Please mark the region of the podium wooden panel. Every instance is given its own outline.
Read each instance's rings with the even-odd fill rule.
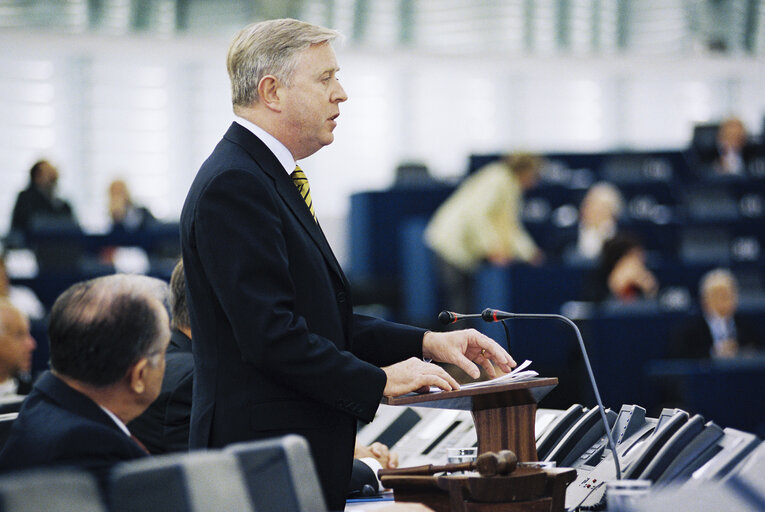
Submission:
[[[415,394],[383,399],[384,404],[463,410],[471,411],[475,424],[477,434],[479,453],[509,449],[515,452],[519,461],[538,461],[535,437],[535,420],[537,403],[558,384],[558,378],[534,378],[518,382],[457,390],[457,391]]]

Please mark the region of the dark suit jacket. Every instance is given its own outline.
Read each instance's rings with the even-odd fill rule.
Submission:
[[[74,220],[71,207],[66,201],[56,198],[52,200],[39,191],[32,183],[27,188],[19,193],[13,211],[12,216],[11,229],[20,231],[25,233],[30,229],[33,219],[38,216],[49,217],[56,217]]]
[[[178,330],[173,330],[165,359],[166,365],[160,393],[158,397],[143,414],[128,424],[129,429],[147,448],[153,454],[189,451],[189,427],[192,402],[192,391],[194,363],[191,346],[191,340]]]
[[[421,354],[423,330],[353,314],[348,283],[324,236],[287,173],[266,146],[248,130],[234,123],[198,172],[187,197],[181,216],[181,239],[192,327],[195,364],[195,379],[190,438],[191,447],[222,446],[234,442],[296,433],[307,438],[330,509],[342,509],[353,457],[356,420],[372,421],[387,379],[379,367]]]
[[[127,436],[101,408],[89,398],[70,387],[50,372],[45,372],[36,382],[32,391],[25,401],[12,427],[7,441],[0,455],[0,471],[4,472],[39,467],[62,466],[72,466],[89,470],[95,474],[102,486],[105,484],[109,469],[118,462],[136,459],[148,455],[131,438]]]
[[[710,352],[713,345],[713,338],[705,318],[701,315],[697,315],[689,320],[676,331],[670,346],[670,358],[703,359],[711,357]],[[734,315],[734,322],[740,349],[755,349],[759,347],[760,341],[754,326],[738,315]]]

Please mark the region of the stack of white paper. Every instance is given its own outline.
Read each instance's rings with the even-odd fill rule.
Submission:
[[[529,379],[538,376],[537,372],[533,370],[524,370],[531,364],[531,360],[525,360],[522,364],[518,365],[515,369],[508,373],[490,380],[474,382],[460,385],[460,389],[468,389],[517,382]],[[443,391],[440,388],[433,386],[429,389],[431,393]]]

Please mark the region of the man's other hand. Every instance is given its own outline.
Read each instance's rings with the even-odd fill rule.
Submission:
[[[476,379],[480,377],[480,370],[479,365],[485,369],[488,375],[492,378],[497,376],[492,362],[498,366],[503,372],[510,372],[516,363],[510,355],[494,340],[473,329],[443,332],[427,332],[423,339],[423,357],[441,362],[454,364]]]
[[[389,448],[384,444],[379,442],[375,442],[368,446],[357,444],[355,448],[354,458],[358,459],[365,458],[375,458],[381,465],[384,468],[390,469],[398,467],[398,455],[394,452],[390,452]]]
[[[435,386],[445,391],[460,389],[455,379],[442,368],[432,363],[427,363],[420,359],[412,357],[404,361],[382,368],[388,378],[382,395],[388,397],[396,397],[414,391],[427,392],[431,386]]]

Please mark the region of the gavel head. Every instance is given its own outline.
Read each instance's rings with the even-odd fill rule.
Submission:
[[[486,452],[477,457],[475,464],[476,469],[480,475],[485,476],[506,475],[512,473],[515,469],[517,465],[517,456],[510,450],[502,450],[497,453],[493,452]]]

